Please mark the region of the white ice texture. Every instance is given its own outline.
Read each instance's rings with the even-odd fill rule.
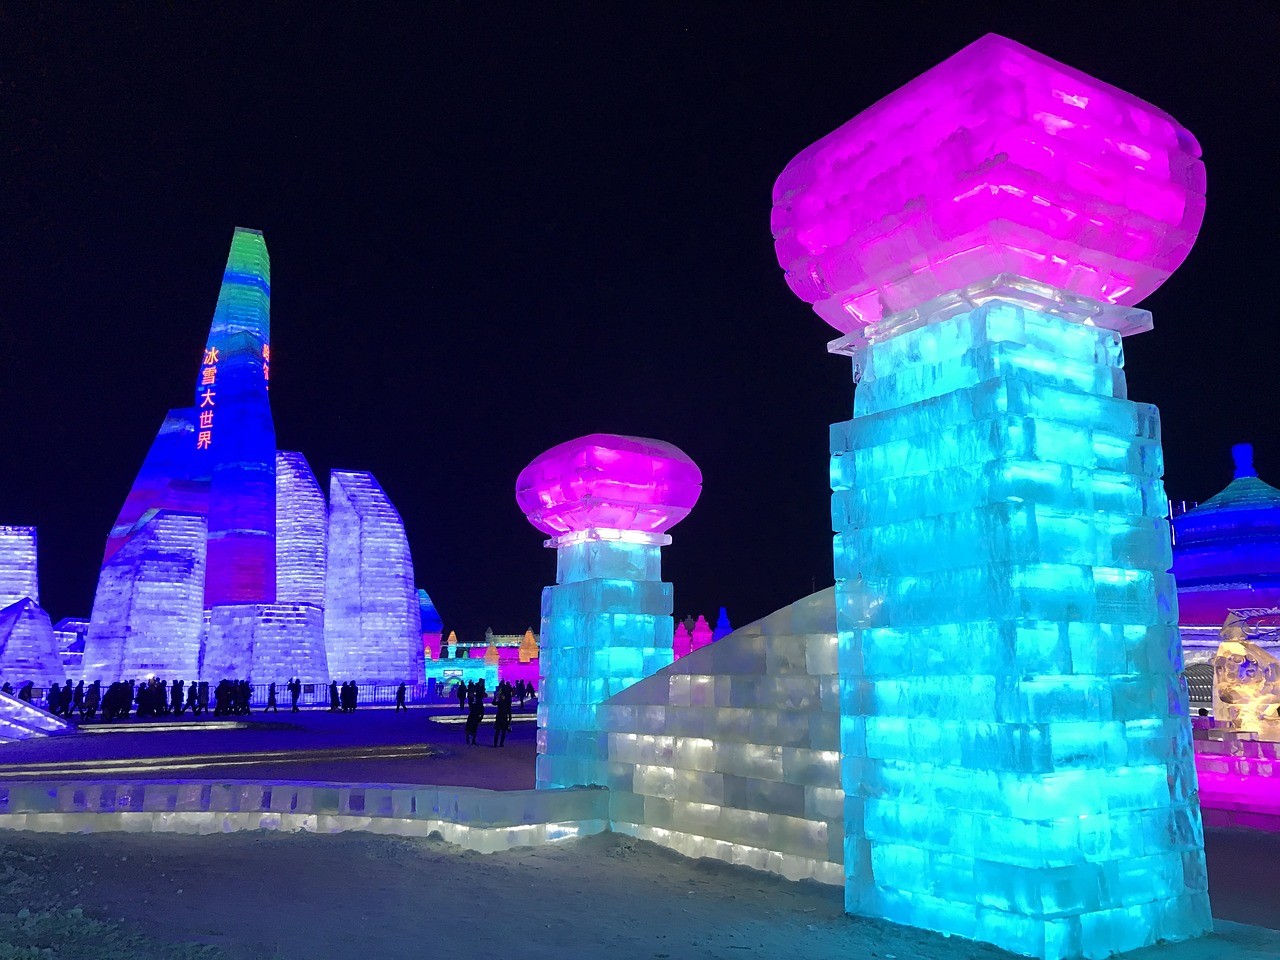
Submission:
[[[392,683],[424,676],[419,621],[420,614],[409,547],[401,516],[371,473],[335,470],[331,472],[324,625],[329,671],[332,679],[379,683]]]
[[[831,437],[845,807],[846,905],[851,912],[984,940],[1032,957],[1095,957],[1206,932],[1210,924],[1200,816],[1179,644],[1158,413],[1153,407],[1127,401],[1119,335],[1005,302],[996,301],[866,346],[852,421],[832,426]]]
[[[794,603],[680,659],[604,702],[598,709],[598,723],[608,736],[604,783],[609,787],[612,828],[667,846],[687,856],[715,858],[800,879],[843,884],[844,796],[840,786],[837,642],[832,587]]]

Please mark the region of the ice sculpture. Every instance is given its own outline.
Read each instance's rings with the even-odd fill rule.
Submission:
[[[688,629],[683,622],[675,624],[673,636],[673,658],[679,659],[689,654],[692,649],[692,638]]]
[[[690,640],[691,652],[700,649],[713,641],[713,630],[706,620],[705,616],[699,615],[690,633]]]
[[[267,391],[267,376],[270,354],[270,264],[262,232],[238,227],[235,231],[213,319],[197,377],[195,391],[196,437],[196,475],[209,478],[208,534],[205,605],[273,603],[276,599],[276,546],[275,433]]]
[[[1265,734],[1264,739],[1280,741],[1280,660],[1246,639],[1245,631],[1238,626],[1239,617],[1231,616],[1221,630],[1223,639],[1214,661],[1213,708],[1215,720],[1225,724],[1233,731]]]
[[[439,659],[441,654],[442,634],[443,624],[434,604],[424,588],[417,591],[420,629],[423,645],[424,661]]]
[[[720,606],[717,622],[713,632],[712,641],[717,641],[733,632],[725,607]]]
[[[49,616],[33,599],[27,597],[0,609],[0,677],[12,683],[16,690],[22,682],[31,681],[37,688],[46,689],[55,682],[62,683],[66,676]]]
[[[535,458],[517,477],[516,501],[534,526],[552,537],[545,544],[557,550],[557,584],[543,590],[538,721],[537,786],[542,787],[602,784],[606,740],[596,721],[596,707],[608,697],[672,662],[672,586],[660,580],[660,548],[671,540],[664,532],[688,515],[701,493],[701,473],[691,459],[675,446],[658,440],[594,433],[559,445]]]
[[[280,451],[276,456],[276,598],[280,603],[301,603],[323,607],[325,598],[326,549],[328,517],[327,505],[321,488],[304,455],[300,453]]]
[[[0,692],[0,743],[11,742],[72,732],[74,728],[70,723],[49,713],[40,707],[10,695]]]
[[[1195,139],[1161,110],[1001,37],[990,34],[800,153],[774,186],[776,252],[793,289],[845,336],[832,347],[854,357],[854,419],[831,428],[848,911],[982,940],[1037,958],[1096,957],[1206,932],[1210,923],[1199,811],[1179,647],[1157,411],[1127,400],[1120,335],[1150,329],[1150,315],[1129,306],[1158,286],[1186,255],[1202,219],[1204,176]]]
[[[394,683],[423,676],[423,652],[412,562],[401,516],[371,473],[334,470],[330,475],[328,566],[324,622],[330,673],[334,679],[378,683]]]
[[[181,408],[168,411],[138,473],[107,539],[104,554],[104,565],[160,510],[204,516],[208,510],[208,479],[196,476],[196,411],[191,408]]]
[[[608,737],[607,781],[613,830],[647,839],[692,857],[711,857],[800,879],[836,884],[843,882],[843,795],[840,786],[836,613],[832,587],[778,610],[685,657],[606,700],[599,708],[599,720]]]
[[[108,683],[120,679],[141,679],[155,673],[167,678],[199,676],[203,619],[206,519],[200,515],[160,511],[141,524],[104,564],[100,572],[83,659],[83,677]]]
[[[34,526],[0,526],[0,609],[25,598],[39,602],[37,554],[37,532]]]
[[[1177,583],[1184,650],[1196,649],[1210,655],[1216,651],[1219,630],[1231,610],[1268,608],[1280,605],[1280,490],[1261,480],[1254,469],[1252,445],[1242,443],[1231,448],[1235,465],[1234,478],[1226,488],[1197,507],[1174,519],[1173,572]]]
[[[792,289],[834,327],[847,333],[902,313],[942,295],[1005,273],[1106,304],[1135,304],[1156,289],[1187,256],[1204,216],[1205,176],[1196,139],[1169,115],[1125,92],[995,34],[985,36],[868,109],[797,156],[776,182],[773,225],[777,254]],[[1129,333],[1149,322],[1145,314],[1101,314],[1094,322]]]

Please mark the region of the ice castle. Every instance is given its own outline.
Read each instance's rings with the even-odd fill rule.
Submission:
[[[83,676],[92,679],[241,677],[263,682],[297,676],[307,684],[352,679],[364,683],[421,682],[423,653],[412,561],[401,518],[384,490],[370,473],[334,470],[327,497],[302,453],[277,450],[270,401],[270,267],[265,240],[259,231],[236,228],[210,330],[196,373],[193,405],[168,412],[109,535],[84,647]]]
[[[1177,582],[1180,631],[1187,662],[1212,662],[1220,641],[1220,632],[1231,611],[1248,611],[1250,619],[1267,622],[1265,627],[1256,631],[1252,641],[1273,654],[1280,654],[1280,612],[1275,612],[1280,605],[1280,490],[1260,479],[1254,467],[1252,445],[1244,444],[1233,446],[1234,478],[1226,488],[1194,509],[1174,518],[1173,572]]]

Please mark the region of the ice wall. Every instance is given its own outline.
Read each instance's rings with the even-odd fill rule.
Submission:
[[[711,857],[801,879],[843,884],[843,792],[840,787],[839,730],[834,592],[830,587],[778,611],[680,659],[606,700],[599,708],[599,724],[607,734],[607,773],[613,829],[656,842],[691,857]]]
[[[0,677],[13,684],[15,691],[22,682],[32,681],[36,688],[46,689],[55,682],[64,682],[66,676],[49,616],[33,599],[24,598],[0,610]]]
[[[259,684],[275,681],[281,685],[290,677],[298,677],[305,683],[328,683],[330,679],[324,641],[324,610],[317,605],[276,603],[255,605],[221,605],[206,612],[204,657],[201,677],[214,682],[223,678],[243,678]]]
[[[329,533],[324,627],[329,670],[333,679],[383,683],[416,682],[423,674],[423,652],[419,618],[420,614],[409,547],[400,515],[371,473],[334,470],[331,475],[329,503]]]
[[[5,607],[27,597],[39,603],[37,556],[37,532],[34,526],[0,526],[0,607]]]
[[[320,607],[324,605],[325,576],[326,572],[328,511],[323,492],[304,455],[300,453],[280,451],[276,456],[276,594],[278,602],[284,604],[310,604]]]
[[[166,678],[191,678],[198,675],[203,615],[206,519],[202,516],[161,511],[141,525],[102,567],[85,644],[83,675],[87,681],[142,678],[154,673]]]

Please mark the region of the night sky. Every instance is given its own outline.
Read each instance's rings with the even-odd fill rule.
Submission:
[[[789,292],[774,258],[769,226],[771,184],[796,152],[983,33],[996,30],[1165,108],[1199,137],[1208,170],[1208,215],[1189,261],[1148,301],[1156,330],[1126,341],[1130,396],[1161,407],[1170,496],[1203,500],[1230,479],[1229,444],[1252,439],[1262,477],[1280,483],[1277,407],[1277,7],[1270,3],[1131,4],[861,4],[484,4],[382,4],[128,5],[115,15],[85,13],[95,5],[17,4],[0,8],[0,177],[0,522],[39,526],[42,604],[56,618],[89,614],[105,537],[168,407],[187,406],[234,226],[263,229],[272,258],[272,397],[279,447],[304,452],[325,488],[331,467],[372,470],[405,518],[419,582],[463,639],[537,626],[539,589],[554,579],[554,557],[514,504],[514,477],[540,451],[595,430],[655,437],[680,445],[704,470],[704,494],[663,555],[679,615],[727,610],[739,626],[832,581],[826,425],[851,415],[850,364],[824,352],[834,332]]]

